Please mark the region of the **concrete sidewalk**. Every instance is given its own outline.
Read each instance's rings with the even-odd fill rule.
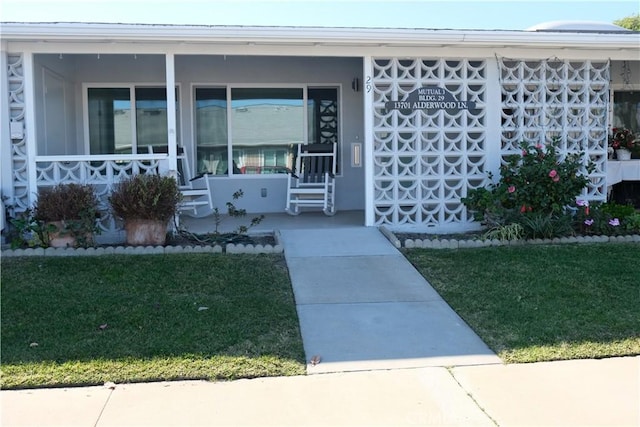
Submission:
[[[449,369],[440,367],[371,371],[219,382],[188,381],[117,385],[113,388],[99,387],[2,391],[2,426],[350,426],[400,426],[419,425],[442,426],[638,426],[640,422],[640,357],[509,365],[467,366]]]
[[[281,238],[294,292],[307,361],[317,356],[320,360],[319,365],[308,364],[308,373],[320,373],[435,366],[456,366],[501,363],[499,359],[449,306],[395,247],[375,228],[354,227],[337,229],[281,230]]]

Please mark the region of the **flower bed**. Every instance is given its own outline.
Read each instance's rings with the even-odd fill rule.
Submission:
[[[617,242],[640,243],[640,234],[634,234],[614,236],[598,235],[559,237],[548,239],[527,239],[507,240],[491,239],[485,238],[483,234],[473,233],[466,235],[462,234],[452,235],[442,235],[394,232],[382,227],[382,231],[396,248],[408,248],[451,249],[485,247],[492,246],[504,246],[552,244],[577,244],[594,243]]]

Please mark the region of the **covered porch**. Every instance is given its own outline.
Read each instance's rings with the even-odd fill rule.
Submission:
[[[242,190],[244,197],[238,206],[253,215],[261,213],[276,214],[285,212],[287,173],[291,171],[296,145],[310,143],[338,143],[338,210],[356,210],[364,208],[364,174],[361,162],[353,168],[349,140],[361,141],[363,132],[362,94],[351,86],[353,78],[361,79],[363,59],[351,57],[275,57],[258,53],[251,55],[227,55],[225,46],[220,52],[190,53],[192,49],[182,48],[179,53],[149,53],[158,47],[135,44],[122,44],[105,51],[103,45],[66,43],[56,46],[54,54],[49,45],[29,51],[3,54],[9,73],[7,90],[13,102],[3,105],[11,124],[10,144],[3,144],[3,193],[12,216],[28,210],[35,202],[39,189],[61,183],[81,183],[94,185],[100,199],[102,239],[112,241],[122,234],[122,225],[110,212],[108,198],[115,184],[124,177],[136,173],[158,173],[179,176],[186,170],[179,164],[182,152],[192,175],[180,177],[187,180],[198,174],[207,174],[214,206],[222,212],[236,191]],[[198,211],[193,223],[202,224],[212,223],[212,209]],[[180,222],[188,217],[180,214]]]
[[[349,228],[363,226],[365,214],[363,210],[351,210],[349,211],[338,211],[334,216],[327,216],[319,211],[310,211],[297,216],[292,216],[282,212],[263,213],[264,219],[257,225],[249,230],[248,235],[268,234],[278,230],[330,229]],[[213,233],[216,229],[215,218],[211,216],[198,218],[182,216],[180,224],[186,231],[197,234]],[[218,228],[219,233],[233,232],[240,226],[247,226],[252,218],[262,214],[248,214],[243,218],[235,218],[223,216]]]

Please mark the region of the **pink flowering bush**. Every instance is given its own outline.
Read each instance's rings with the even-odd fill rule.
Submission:
[[[588,183],[588,175],[595,168],[591,164],[584,168],[581,154],[568,155],[562,160],[557,152],[556,141],[546,146],[521,143],[521,154],[508,156],[500,169],[500,180],[486,188],[469,190],[467,197],[461,201],[473,212],[475,219],[490,227],[498,227],[517,222],[524,227],[526,237],[535,238],[539,237],[544,238],[573,234],[573,219],[567,207],[574,208],[576,199]]]
[[[545,147],[523,143],[521,153],[507,157],[500,169],[500,177],[499,181],[484,188],[470,190],[467,197],[461,200],[474,215],[474,218],[488,227],[490,231],[499,231],[516,223],[522,230],[521,236],[528,238],[551,238],[578,234],[585,235],[620,235],[640,232],[640,213],[631,206],[608,203],[590,203],[580,198],[581,191],[587,186],[588,180],[587,176],[593,171],[594,165],[590,164],[584,168],[581,155],[569,155],[562,159],[558,156],[555,142]]]
[[[498,221],[502,219],[513,220],[513,214],[557,215],[563,213],[566,206],[572,206],[575,202],[576,198],[586,186],[588,182],[587,174],[593,170],[592,164],[583,172],[582,155],[569,155],[561,161],[554,143],[545,146],[521,143],[521,154],[508,156],[500,169],[500,180],[487,188],[470,190],[463,202],[473,212],[477,220],[486,220],[488,215]]]
[[[570,155],[560,162],[554,143],[544,147],[538,145],[534,146],[523,143],[521,155],[513,155],[508,157],[500,169],[501,179],[494,188],[494,192],[502,192],[506,189],[507,197],[502,200],[505,207],[517,209],[521,212],[537,212],[551,215],[561,213],[565,207],[574,203],[576,198],[586,186],[588,182],[587,175],[581,172],[583,163],[580,155]],[[508,192],[509,187],[515,187],[515,191]],[[594,166],[589,166],[587,172],[591,172]]]

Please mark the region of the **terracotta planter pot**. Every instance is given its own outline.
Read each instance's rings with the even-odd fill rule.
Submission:
[[[54,231],[49,233],[49,246],[55,248],[76,247],[76,238],[69,233],[60,234],[65,227],[64,221],[54,221],[45,223],[47,228],[51,225],[55,226],[58,231]]]
[[[155,246],[164,245],[166,240],[167,226],[167,222],[158,220],[134,219],[129,219],[125,221],[126,239],[128,245],[137,246],[145,245],[146,246],[151,245]]]

